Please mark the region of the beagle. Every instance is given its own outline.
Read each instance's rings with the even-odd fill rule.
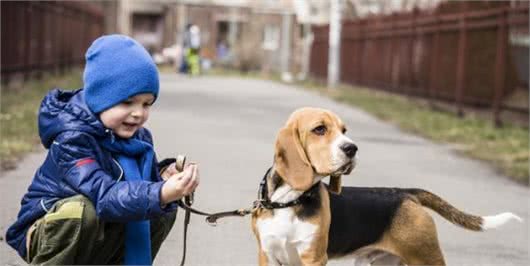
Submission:
[[[293,113],[278,134],[275,146],[274,163],[262,182],[264,189],[263,195],[270,204],[260,206],[252,215],[252,229],[258,241],[259,265],[325,265],[328,259],[351,255],[357,265],[385,264],[430,265],[444,265],[445,261],[438,242],[436,228],[432,218],[423,207],[430,208],[451,222],[470,230],[479,231],[497,227],[512,219],[522,221],[519,217],[511,213],[504,213],[494,216],[476,216],[464,213],[430,192],[420,189],[341,187],[341,175],[349,174],[355,166],[356,145],[345,135],[346,127],[338,116],[327,110],[315,108],[302,108]],[[329,186],[320,181],[330,175]],[[270,207],[271,203],[277,204],[278,208]],[[295,200],[297,204],[290,204]]]

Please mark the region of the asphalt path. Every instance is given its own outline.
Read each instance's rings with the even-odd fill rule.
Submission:
[[[275,135],[292,111],[305,105],[330,109],[341,117],[349,129],[348,134],[359,147],[357,167],[351,175],[343,178],[344,186],[363,186],[420,187],[434,192],[462,210],[479,215],[491,215],[506,211],[512,211],[525,219],[524,223],[512,222],[499,229],[479,233],[468,231],[453,225],[431,211],[437,225],[440,242],[448,265],[529,265],[529,189],[513,182],[499,174],[485,163],[469,159],[457,154],[449,145],[439,144],[401,131],[393,125],[379,120],[359,109],[335,102],[316,93],[274,82],[239,78],[205,77],[192,78],[169,74],[161,74],[161,92],[146,126],[153,132],[157,157],[162,158],[183,154],[199,164],[201,183],[196,193],[195,207],[212,212],[248,207],[255,198],[259,182],[266,170],[272,164]],[[249,217],[223,219],[216,227],[208,226],[202,217],[193,216],[188,234],[187,265],[257,265],[257,245],[251,230]],[[20,200],[30,182],[35,170],[43,160],[45,154],[43,150],[27,156],[19,165],[18,170],[0,173],[0,186],[2,195],[0,229],[3,233],[14,220],[18,212]],[[183,212],[179,212],[177,222],[161,249],[155,261],[155,265],[175,265],[180,262],[182,247],[182,228]],[[5,242],[2,235],[0,247],[0,265],[21,265],[25,264]],[[330,261],[329,265],[352,265],[351,260],[347,259]]]

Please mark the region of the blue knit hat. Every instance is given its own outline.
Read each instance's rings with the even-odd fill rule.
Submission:
[[[85,56],[86,62],[83,79],[84,85],[85,100],[90,110],[97,114],[122,102],[135,95],[142,93],[152,93],[157,98],[159,90],[159,80],[157,68],[149,54],[141,44],[129,37],[124,35],[107,35],[96,39],[88,49]]]

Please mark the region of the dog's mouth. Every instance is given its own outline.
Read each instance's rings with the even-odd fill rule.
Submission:
[[[342,175],[346,175],[350,174],[355,166],[355,160],[350,160],[347,162],[339,168],[334,172],[330,175],[337,176]]]

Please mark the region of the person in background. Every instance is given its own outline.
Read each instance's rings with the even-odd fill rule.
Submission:
[[[189,73],[193,75],[197,75],[200,74],[201,67],[200,56],[201,43],[200,28],[196,25],[192,25],[190,28],[190,47],[188,51],[187,58],[188,63],[189,67]]]

